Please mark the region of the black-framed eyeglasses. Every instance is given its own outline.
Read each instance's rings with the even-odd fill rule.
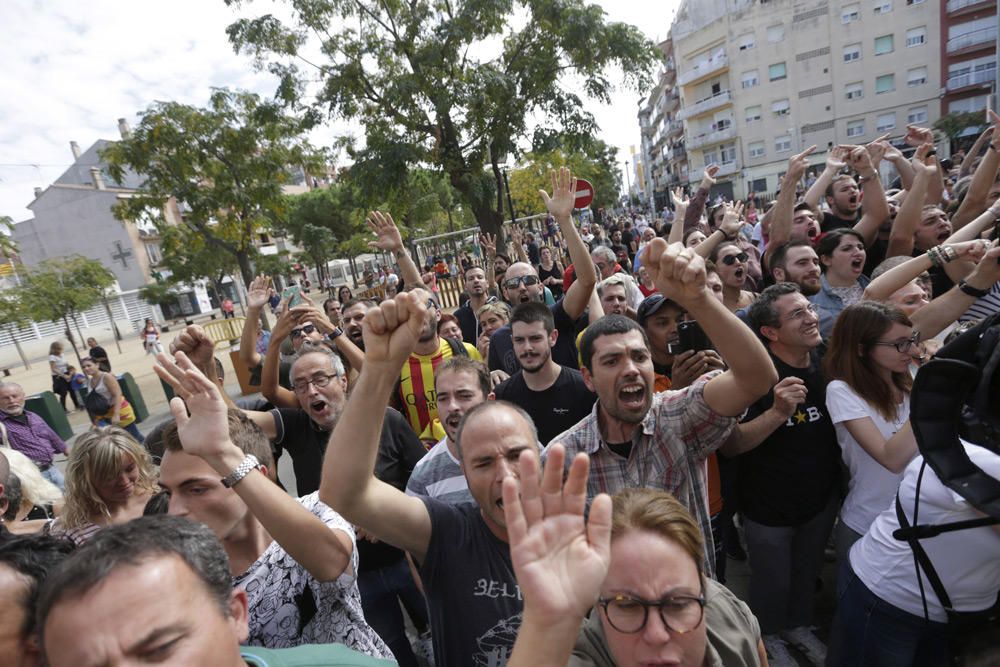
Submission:
[[[297,393],[302,393],[308,390],[309,385],[311,384],[318,388],[323,388],[329,385],[333,378],[338,377],[337,374],[326,374],[316,376],[308,380],[300,380],[293,383],[292,386],[293,391]]]
[[[298,338],[304,335],[310,335],[317,330],[315,326],[316,325],[308,324],[301,327],[292,329],[290,333],[291,338],[294,339]]]
[[[619,595],[609,598],[599,598],[598,603],[603,609],[610,625],[621,633],[632,634],[640,632],[647,624],[650,606],[657,608],[662,622],[670,631],[682,634],[692,631],[700,625],[703,617],[705,601],[704,596],[671,596],[658,601],[651,601],[624,595]]]
[[[517,289],[522,283],[526,286],[533,286],[539,284],[540,280],[538,276],[529,274],[529,275],[522,276],[506,279],[503,282],[504,287],[508,289]]]
[[[900,341],[877,341],[872,344],[879,346],[890,346],[895,348],[900,353],[908,353],[911,348],[919,344],[920,340],[919,333],[914,333],[910,338]]]
[[[741,252],[733,255],[728,255],[722,258],[722,263],[728,266],[730,266],[737,262],[744,263],[748,260],[749,256],[746,252]]]

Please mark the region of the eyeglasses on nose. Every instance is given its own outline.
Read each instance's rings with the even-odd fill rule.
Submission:
[[[513,278],[505,279],[503,283],[504,287],[508,289],[517,289],[522,283],[526,286],[531,286],[539,284],[540,280],[537,275],[526,275]]]
[[[291,338],[294,339],[298,338],[304,335],[309,335],[316,331],[316,327],[312,324],[308,324],[301,327],[292,329],[290,333]]]
[[[730,266],[738,262],[743,263],[747,261],[749,256],[746,252],[741,252],[734,255],[728,255],[722,258],[723,264]]]
[[[292,384],[293,391],[297,393],[303,393],[308,390],[309,385],[311,384],[318,388],[323,388],[329,385],[332,379],[338,376],[335,374],[326,374],[324,375],[320,375],[308,380],[301,380],[297,381]]]
[[[681,596],[665,598],[658,601],[651,601],[624,595],[619,595],[611,598],[599,598],[598,603],[604,610],[610,625],[620,632],[627,634],[638,633],[646,626],[650,608],[656,608],[664,625],[672,632],[683,634],[694,630],[702,621],[705,601],[704,596]]]
[[[919,344],[920,340],[918,333],[914,333],[910,338],[900,341],[876,341],[873,345],[880,346],[890,346],[895,348],[900,353],[907,353],[913,347]]]

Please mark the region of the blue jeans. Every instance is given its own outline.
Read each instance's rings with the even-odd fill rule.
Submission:
[[[363,611],[368,624],[374,629],[388,646],[401,667],[417,667],[418,663],[405,632],[405,626],[401,606],[401,601],[412,615],[419,616],[420,625],[427,625],[426,602],[414,583],[405,557],[393,564],[376,570],[360,572],[358,578],[358,585],[361,596]]]
[[[47,470],[41,471],[41,475],[46,479],[58,487],[61,491],[65,492],[65,480],[63,475],[53,462]]]
[[[846,562],[842,571],[845,586],[840,598],[829,644],[827,667],[884,667],[937,666],[950,664],[947,642],[947,625],[908,613],[886,602],[869,590]],[[933,598],[933,591],[928,591]]]

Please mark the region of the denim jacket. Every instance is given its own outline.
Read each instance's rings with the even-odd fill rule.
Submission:
[[[827,340],[832,332],[834,324],[838,316],[845,306],[841,298],[834,293],[828,281],[825,272],[821,276],[821,290],[816,294],[807,298],[817,307],[817,313],[820,319],[820,332],[823,339]],[[871,281],[867,276],[861,275],[857,281],[864,289]]]

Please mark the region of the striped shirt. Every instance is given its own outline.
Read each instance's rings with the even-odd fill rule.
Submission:
[[[986,295],[978,299],[958,320],[961,322],[981,320],[986,318],[997,312],[1000,312],[1000,283],[995,283]]]
[[[452,504],[475,502],[468,489],[467,481],[461,469],[460,462],[453,457],[447,445],[447,438],[443,438],[420,460],[414,468],[406,487],[406,494],[413,496],[424,496]]]
[[[42,466],[51,464],[55,453],[66,454],[66,446],[64,442],[40,416],[32,412],[25,410],[23,414],[27,416],[27,423],[23,424],[18,418],[12,416],[0,410],[0,420],[6,429],[11,448],[20,452],[29,458],[37,464]]]
[[[451,344],[444,338],[440,338],[438,350],[430,355],[411,354],[401,369],[399,388],[399,398],[402,411],[416,434],[421,434],[432,421],[437,418],[436,395],[434,380],[434,372],[440,364],[453,356]],[[462,344],[471,358],[482,362],[482,357],[474,346],[463,342]]]
[[[714,564],[710,556],[714,552],[708,503],[706,462],[709,456],[722,445],[738,422],[737,418],[716,414],[704,400],[704,385],[722,371],[716,371],[702,376],[686,389],[654,393],[650,409],[633,436],[632,451],[627,459],[613,452],[601,436],[598,418],[599,400],[590,415],[551,442],[565,445],[567,467],[578,451],[590,455],[590,471],[587,493],[589,502],[599,493],[613,494],[627,488],[651,488],[669,492],[685,506],[701,527],[706,549],[706,574],[714,577]]]

